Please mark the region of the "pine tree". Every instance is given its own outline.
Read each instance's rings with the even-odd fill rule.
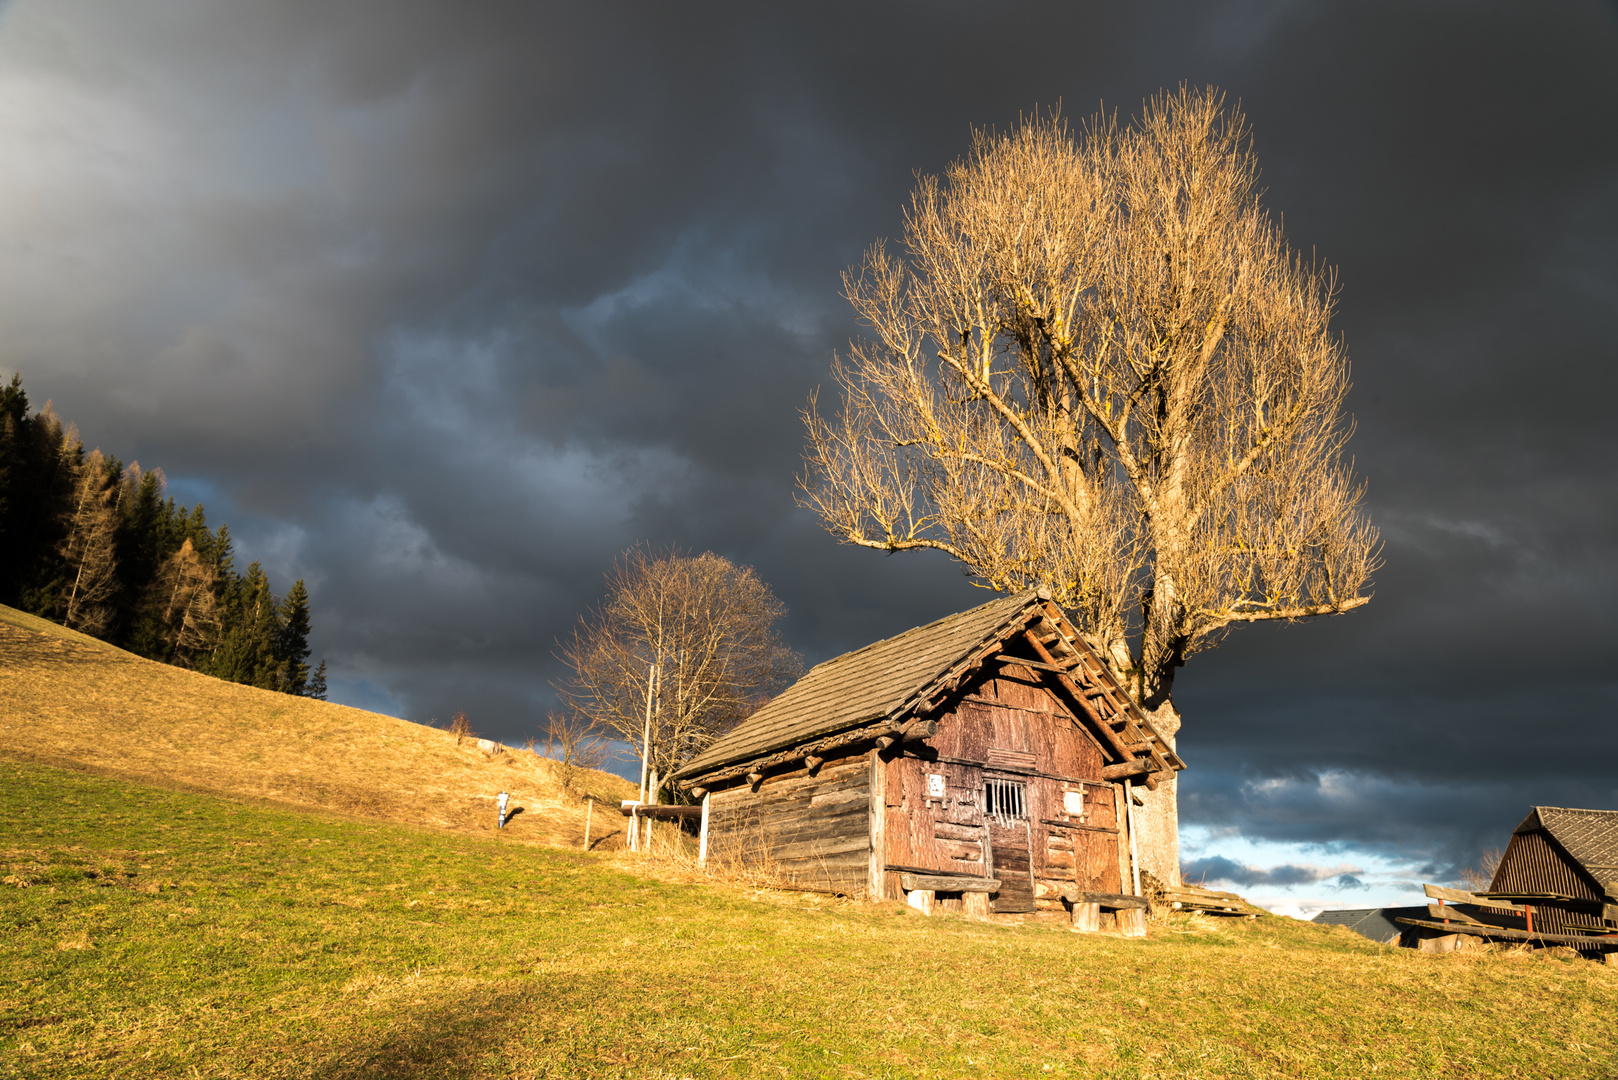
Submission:
[[[276,600],[260,564],[255,561],[249,565],[247,573],[226,589],[224,629],[220,644],[205,667],[200,664],[198,669],[227,680],[266,689],[278,689],[283,676],[277,655],[281,632]]]
[[[327,666],[323,659],[310,679],[306,691],[306,696],[323,701],[327,699]]]
[[[286,693],[300,696],[305,695],[309,677],[308,659],[310,652],[308,641],[310,630],[309,597],[303,579],[298,579],[281,604],[279,612],[281,633],[278,654],[282,676],[278,688]]]
[[[25,447],[25,430],[28,408],[27,399],[21,385],[20,375],[14,374],[9,386],[0,386],[0,562],[11,552],[10,538],[13,531],[13,522],[10,516],[14,488],[20,484],[26,464]]]
[[[21,438],[22,475],[13,474],[9,499],[8,543],[12,558],[0,561],[0,600],[46,618],[60,618],[57,606],[68,570],[59,549],[71,511],[82,446],[73,427],[64,428],[48,401],[40,413],[24,419]]]
[[[117,543],[120,583],[117,620],[108,640],[142,656],[165,660],[169,651],[161,609],[167,606],[160,589],[163,569],[182,541],[176,534],[173,518],[175,512],[172,499],[165,505],[163,495],[165,479],[160,468],[142,472],[139,462],[133,462],[124,470],[119,503],[120,515]]]

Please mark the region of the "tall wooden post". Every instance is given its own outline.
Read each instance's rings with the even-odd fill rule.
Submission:
[[[593,798],[587,801],[587,815],[586,826],[584,832],[584,838],[583,849],[587,852],[590,848],[590,843],[589,841],[593,811]]]
[[[1141,896],[1140,871],[1136,833],[1136,818],[1134,807],[1131,781],[1126,779],[1124,783],[1124,799],[1128,825],[1130,858],[1133,882],[1133,895]]]
[[[869,839],[868,890],[872,899],[886,899],[885,873],[886,844],[885,839],[885,822],[886,818],[885,799],[885,764],[876,748],[869,751],[868,833]]]
[[[1121,894],[1128,888],[1130,877],[1127,845],[1126,812],[1122,784],[1112,784],[1115,804],[1115,816],[1114,823],[1118,830],[1115,848],[1116,858],[1119,875],[1119,890]]]
[[[702,810],[700,822],[698,866],[705,869],[708,851],[708,835],[711,791],[703,794],[702,803]]]
[[[655,662],[649,666],[647,693],[638,801],[644,804],[647,800],[647,789],[649,754],[649,744],[655,697],[658,683],[658,666]]]

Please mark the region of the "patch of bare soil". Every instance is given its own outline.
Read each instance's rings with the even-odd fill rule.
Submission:
[[[586,823],[585,795],[610,805],[595,808],[591,839],[594,850],[620,847],[623,833],[616,802],[632,794],[627,782],[603,772],[583,772],[570,793],[563,792],[558,764],[519,749],[491,754],[442,730],[340,705],[250,688],[144,659],[54,624],[0,605],[0,756],[79,769],[167,786],[184,787],[421,826],[460,831],[495,831],[495,795],[510,792],[512,815],[501,837],[517,842],[580,848]]]

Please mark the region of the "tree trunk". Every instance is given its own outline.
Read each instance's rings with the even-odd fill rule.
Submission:
[[[1177,778],[1161,782],[1155,792],[1139,784],[1133,786],[1134,796],[1143,804],[1135,808],[1136,838],[1140,868],[1152,874],[1163,885],[1177,887],[1181,884],[1178,834]],[[1155,709],[1145,709],[1148,716],[1173,749],[1182,720],[1169,699]]]

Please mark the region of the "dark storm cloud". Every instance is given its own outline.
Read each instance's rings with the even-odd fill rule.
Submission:
[[[941,558],[892,558],[836,547],[792,501],[802,439],[796,412],[853,330],[837,276],[871,241],[896,234],[914,170],[936,172],[966,148],[970,125],[1001,125],[1058,100],[1077,119],[1104,101],[1127,117],[1147,94],[1182,82],[1218,84],[1249,113],[1268,195],[1296,247],[1340,268],[1340,327],[1354,361],[1355,455],[1388,547],[1372,605],[1327,624],[1242,630],[1181,674],[1184,819],[1265,840],[1372,847],[1451,865],[1500,840],[1530,802],[1618,806],[1613,781],[1618,512],[1611,313],[1618,305],[1618,23],[1611,5],[1263,3],[1124,5],[813,4],[792,12],[747,5],[296,3],[225,5],[150,0],[126,5],[16,3],[0,10],[0,310],[6,365],[109,450],[166,468],[178,497],[203,500],[278,581],[307,577],[316,597],[316,639],[346,696],[424,720],[464,706],[487,733],[514,739],[546,708],[551,643],[599,593],[601,572],[632,542],[713,549],[754,564],[790,606],[789,637],[814,661],[970,604],[982,596]]]

